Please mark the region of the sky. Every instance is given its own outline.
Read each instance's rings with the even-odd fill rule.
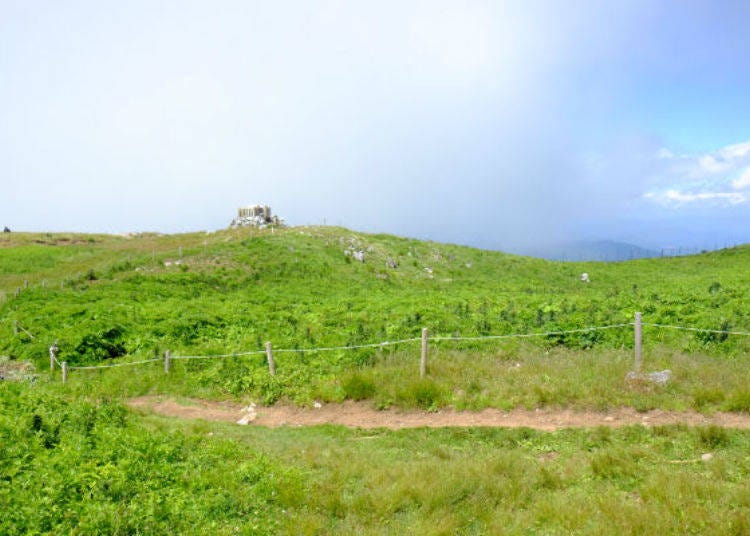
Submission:
[[[714,1],[377,1],[78,1],[0,0],[0,223],[18,231],[179,232],[226,228],[239,207],[263,202],[293,225],[324,224],[514,251],[574,240],[620,240],[648,247],[718,247],[750,240],[750,1]]]

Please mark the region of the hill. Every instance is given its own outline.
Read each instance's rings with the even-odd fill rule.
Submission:
[[[393,393],[392,386],[376,395],[368,379],[363,393],[346,393],[340,377],[344,370],[377,361],[387,352],[414,352],[409,342],[378,349],[377,342],[418,339],[426,326],[432,336],[454,338],[512,334],[551,333],[528,341],[450,341],[437,345],[445,351],[480,351],[490,359],[505,347],[511,360],[521,342],[548,351],[594,349],[628,352],[633,344],[632,328],[556,334],[585,327],[628,324],[639,310],[648,323],[746,332],[750,326],[748,248],[742,247],[689,257],[638,260],[622,263],[564,263],[384,235],[370,235],[332,227],[301,227],[275,230],[235,230],[167,236],[5,235],[0,253],[1,321],[0,354],[45,364],[49,345],[58,340],[59,360],[77,367],[159,357],[168,349],[175,356],[204,356],[256,352],[257,358],[190,365],[201,373],[182,389],[190,394],[198,383],[209,393],[254,393],[269,403],[283,396],[308,403],[314,397],[336,400],[344,396],[380,397],[383,404],[532,404],[551,396],[529,393],[530,398],[492,399],[446,384],[420,402]],[[748,339],[720,333],[650,330],[645,343],[714,356],[736,356],[748,351]],[[294,366],[294,374],[270,380],[261,371],[266,340],[292,353],[282,354],[282,367]],[[374,345],[354,351],[316,352],[305,349],[358,346]],[[590,284],[579,281],[583,270],[590,274]],[[561,403],[570,403],[572,394],[559,394]],[[347,389],[356,391],[357,378]]]
[[[266,339],[287,347],[354,344],[418,336],[423,326],[440,335],[475,335],[548,330],[632,321],[634,311],[641,311],[654,323],[678,322],[686,326],[748,328],[747,290],[750,276],[744,269],[750,259],[750,249],[742,247],[690,257],[640,260],[618,264],[554,262],[458,246],[379,235],[369,235],[338,228],[312,227],[269,231],[230,230],[211,234],[108,236],[11,234],[4,236],[0,253],[0,322],[18,322],[36,338],[0,337],[0,353],[27,358],[46,354],[46,346],[59,339],[62,356],[74,363],[90,363],[92,356],[76,352],[83,340],[113,330],[129,355],[152,355],[154,351],[226,351],[261,349]],[[582,271],[590,273],[590,285],[578,280]]]
[[[205,534],[528,533],[530,527],[552,533],[745,533],[750,524],[747,504],[749,433],[717,426],[651,425],[644,410],[693,410],[695,419],[719,411],[750,411],[748,338],[726,333],[750,328],[746,247],[681,258],[648,259],[617,263],[563,263],[336,228],[309,227],[270,231],[231,230],[210,234],[109,236],[13,234],[0,237],[0,349],[22,373],[20,381],[0,381],[0,501],[7,506],[0,522],[0,533]],[[533,418],[540,413],[634,408],[643,425],[544,432],[527,429],[468,428],[395,430],[352,430],[334,426],[269,428],[202,421],[178,421],[131,408],[125,402],[140,394],[185,405],[209,399],[222,408],[284,401],[316,409],[316,403],[356,400],[375,408],[420,408],[423,420],[438,411],[497,408],[498,420],[513,407]],[[645,326],[645,370],[671,369],[673,377],[665,386],[625,375],[633,368],[631,319],[637,310],[648,323],[717,328],[717,332],[675,330]],[[48,346],[57,339],[61,358],[72,366],[119,365],[104,369],[72,369],[64,386],[58,370],[48,373]],[[431,340],[426,378],[419,375],[419,336],[423,327],[450,340]],[[270,376],[263,349],[269,339],[278,350],[276,376]],[[461,340],[457,337],[544,333],[534,338]],[[333,348],[414,338],[418,340],[353,350]],[[612,329],[559,334],[559,330],[623,323]],[[160,358],[168,348],[175,358],[167,375]],[[579,281],[583,270],[590,274],[590,284]]]

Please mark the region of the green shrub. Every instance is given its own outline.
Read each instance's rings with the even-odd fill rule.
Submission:
[[[363,400],[373,398],[376,392],[376,387],[374,382],[371,378],[356,372],[346,376],[342,382],[342,387],[344,391],[346,399],[355,400]]]
[[[726,446],[730,441],[728,431],[720,426],[712,425],[697,428],[698,439],[700,446],[711,449]]]
[[[709,407],[717,405],[724,401],[725,397],[725,394],[723,390],[718,388],[702,387],[697,387],[693,397],[693,402],[692,404],[695,409],[700,411]]]
[[[409,381],[397,390],[397,400],[402,405],[406,407],[415,407],[428,410],[434,410],[444,404],[446,395],[434,380],[427,378],[417,380]]]
[[[110,359],[126,355],[127,351],[122,340],[125,334],[124,328],[120,326],[115,326],[99,332],[85,335],[74,349],[74,358],[72,361],[77,364],[93,364],[98,363],[106,359]]]
[[[743,389],[734,392],[725,405],[725,409],[729,411],[735,411],[750,412],[750,390]]]

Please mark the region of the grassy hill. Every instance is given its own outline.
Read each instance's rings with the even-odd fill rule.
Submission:
[[[58,340],[60,360],[75,366],[152,358],[169,349],[173,355],[211,355],[263,350],[266,340],[277,348],[301,351],[278,355],[280,376],[270,380],[263,370],[264,355],[215,363],[188,363],[178,370],[191,373],[162,387],[190,393],[198,389],[208,396],[256,396],[269,403],[283,396],[307,404],[313,399],[374,398],[382,405],[534,406],[548,404],[602,406],[609,402],[651,406],[658,403],[649,392],[647,400],[619,399],[606,392],[591,399],[570,389],[521,393],[515,385],[505,385],[506,394],[487,396],[496,365],[523,356],[538,361],[538,377],[585,365],[595,388],[596,377],[618,381],[631,365],[628,359],[633,343],[632,328],[548,336],[530,340],[444,342],[433,345],[439,359],[431,361],[434,385],[412,385],[407,391],[426,389],[425,402],[415,401],[413,393],[397,393],[394,383],[409,383],[416,345],[320,353],[302,349],[359,345],[419,337],[423,326],[434,336],[457,337],[549,332],[631,322],[636,311],[643,311],[645,322],[722,330],[750,331],[748,296],[750,249],[744,247],[681,258],[647,259],[615,264],[554,262],[463,247],[325,227],[304,227],[274,230],[231,230],[208,234],[112,236],[4,234],[0,251],[0,323],[0,354],[45,364],[49,345]],[[750,339],[703,332],[684,332],[650,328],[645,334],[652,367],[709,366],[712,358],[730,359],[747,354]],[[472,371],[455,364],[471,352]],[[151,381],[138,381],[139,390],[156,389]],[[608,371],[596,370],[602,361],[618,365]],[[586,270],[592,282],[583,284],[578,277]],[[681,364],[676,353],[694,356]],[[440,384],[443,373],[455,381]],[[14,322],[24,329],[14,335]]]
[[[419,342],[356,350],[312,351],[308,348],[352,345],[418,337],[423,327],[442,337],[546,332],[631,321],[635,311],[643,311],[645,322],[748,331],[749,249],[742,247],[691,257],[642,260],[616,264],[551,262],[462,247],[323,227],[263,231],[235,230],[209,234],[110,236],[11,233],[0,236],[0,354],[35,363],[40,371],[32,381],[0,383],[0,534],[397,534],[660,533],[744,534],[750,530],[750,433],[713,427],[661,426],[543,432],[522,429],[354,430],[332,427],[266,429],[200,421],[181,421],[133,412],[122,401],[137,394],[239,399],[270,404],[283,398],[300,404],[363,398],[378,407],[539,408],[605,409],[616,407],[750,411],[748,338],[717,333],[644,328],[646,370],[671,369],[675,376],[665,387],[624,378],[632,366],[632,327],[522,339],[431,342],[427,378],[418,377]],[[270,377],[263,354],[217,359],[173,361],[169,376],[159,362],[100,370],[73,370],[64,386],[57,371],[48,375],[48,346],[57,339],[61,358],[72,365],[119,364],[161,356],[167,348],[176,356],[256,351],[270,339],[276,349],[299,349],[277,355],[277,375]],[[591,276],[589,285],[578,280],[584,270]]]

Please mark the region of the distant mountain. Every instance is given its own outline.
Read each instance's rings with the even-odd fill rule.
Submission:
[[[529,255],[551,260],[572,261],[608,261],[612,262],[643,258],[661,257],[661,252],[647,249],[633,244],[604,240],[602,241],[579,241],[549,246],[525,252]]]

